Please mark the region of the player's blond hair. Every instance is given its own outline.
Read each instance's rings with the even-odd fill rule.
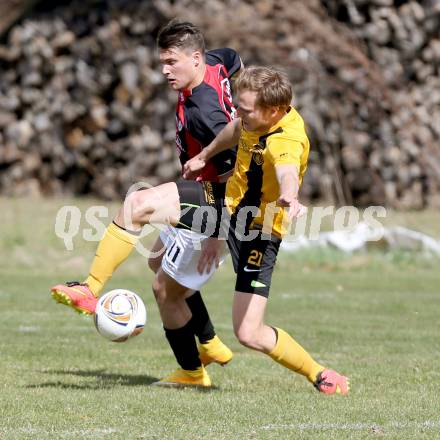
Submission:
[[[292,98],[292,86],[286,74],[282,71],[273,68],[261,66],[250,66],[243,69],[234,84],[234,89],[236,94],[245,90],[257,92],[257,99],[256,104],[263,107],[287,107],[291,104]]]

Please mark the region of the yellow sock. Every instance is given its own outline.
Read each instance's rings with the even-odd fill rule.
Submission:
[[[128,257],[138,240],[138,236],[128,232],[113,223],[111,223],[107,228],[105,233],[99,244],[93,261],[91,267],[89,275],[85,282],[87,283],[95,296],[98,296],[104,285],[119,265]]]
[[[311,356],[305,351],[303,347],[296,342],[291,336],[282,329],[276,328],[278,335],[277,342],[274,348],[268,355],[277,362],[289,369],[294,371],[306,377],[310,382],[314,383],[318,373],[324,370],[324,367],[315,362]]]

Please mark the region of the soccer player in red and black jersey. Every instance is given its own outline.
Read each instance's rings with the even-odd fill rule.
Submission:
[[[194,232],[171,228],[162,232],[152,249],[152,254],[161,256],[149,259],[149,266],[156,273],[153,288],[163,322],[167,338],[181,368],[157,384],[177,384],[210,386],[211,382],[203,366],[213,362],[224,365],[232,359],[232,352],[217,336],[202,298],[199,289],[214,273],[224,256],[224,243],[214,238],[207,238]],[[182,166],[209,144],[236,114],[232,103],[230,80],[240,69],[242,65],[240,58],[234,50],[227,48],[205,51],[204,39],[200,30],[191,23],[172,20],[159,31],[157,42],[162,70],[170,87],[178,92],[176,111],[176,144]],[[138,239],[138,235],[113,222],[109,225],[103,238],[98,247],[87,278],[84,283],[72,282],[55,286],[50,290],[55,300],[71,307],[84,314],[94,314],[97,298],[111,274],[106,268],[125,260],[131,252]],[[204,170],[197,176],[197,180],[210,181],[225,181],[232,172],[235,162],[235,151],[230,150],[213,157]],[[199,273],[198,268],[201,255],[207,267],[204,273]],[[186,298],[184,308],[180,304],[182,297]],[[172,298],[176,298],[176,307],[172,307]],[[194,336],[198,337],[200,344],[198,348]],[[176,314],[177,307],[181,312]]]
[[[156,254],[158,250],[165,247],[167,251],[159,258],[149,258],[149,267],[157,273],[152,287],[159,306],[167,337],[181,368],[156,384],[169,384],[206,385],[211,382],[203,366],[213,362],[224,364],[231,360],[232,352],[217,337],[199,290],[209,279],[223,259],[224,251],[223,243],[215,239],[207,238],[192,231],[168,227],[159,237],[153,248]],[[182,166],[206,147],[236,114],[232,102],[230,78],[240,70],[242,63],[239,56],[234,50],[227,48],[206,51],[203,35],[197,27],[190,23],[173,20],[160,30],[157,40],[162,71],[171,87],[178,92],[176,111],[176,146]],[[197,177],[197,180],[218,182],[226,180],[234,169],[236,152],[231,150],[221,153],[213,158]],[[185,295],[187,305],[178,320],[174,319],[175,314],[167,311],[170,296],[178,301]],[[207,272],[199,273],[198,265],[202,253],[210,262]],[[200,342],[199,348],[193,341],[195,333]]]
[[[186,88],[179,91],[176,112],[176,143],[182,165],[201,151],[204,147],[210,143],[224,126],[234,118],[236,112],[233,106],[229,78],[240,69],[241,63],[237,53],[231,49],[225,48],[206,52],[206,62],[201,64],[205,71],[202,82],[193,88]],[[231,150],[213,158],[205,169],[199,174],[199,179],[205,181],[215,181],[224,180],[234,167],[235,159],[235,152]],[[173,88],[177,83],[175,77],[179,74],[174,71],[175,67],[174,61],[176,54],[176,49],[161,49],[161,59],[164,64],[163,70]]]

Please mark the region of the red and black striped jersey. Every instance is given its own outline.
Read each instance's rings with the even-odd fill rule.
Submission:
[[[206,72],[202,83],[191,90],[183,90],[179,92],[176,110],[176,144],[182,166],[211,142],[227,123],[234,119],[236,111],[232,103],[231,87],[229,79],[241,68],[241,61],[239,55],[233,49],[223,48],[206,52]],[[231,171],[234,167],[237,152],[233,150],[227,150],[217,155],[210,160],[196,180],[218,181],[219,177]]]

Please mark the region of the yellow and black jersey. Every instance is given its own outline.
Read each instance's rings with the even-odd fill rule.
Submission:
[[[251,227],[258,225],[268,232],[267,227],[271,228],[274,235],[281,237],[287,232],[283,223],[285,208],[279,208],[275,209],[280,190],[274,166],[285,164],[293,164],[297,166],[299,171],[299,184],[301,184],[306,169],[310,146],[302,118],[294,108],[290,107],[285,116],[266,133],[248,132],[242,126],[234,172],[227,182],[225,201],[230,214],[235,214],[244,206],[254,206],[259,208],[259,215],[254,217]],[[265,222],[266,210],[267,217]]]

